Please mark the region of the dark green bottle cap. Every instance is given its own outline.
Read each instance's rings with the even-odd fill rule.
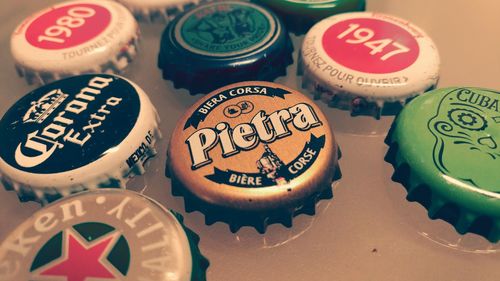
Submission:
[[[289,31],[299,35],[306,33],[315,23],[323,19],[339,13],[358,11],[364,11],[366,6],[366,0],[256,0],[254,1],[266,5],[272,9],[282,17]]]
[[[126,187],[126,183],[131,177],[144,174],[147,168],[146,162],[156,155],[156,143],[160,139],[159,118],[156,110],[145,92],[137,85],[131,81],[119,76],[107,74],[86,74],[63,79],[43,86],[27,94],[15,103],[0,120],[0,136],[7,136],[0,140],[0,179],[7,190],[14,190],[22,201],[36,201],[44,204],[80,191],[109,187]]]
[[[273,12],[268,9],[252,3],[241,1],[223,1],[209,3],[201,5],[182,14],[169,24],[162,36],[158,65],[162,69],[164,78],[173,81],[175,87],[188,89],[191,94],[206,93],[232,83],[252,80],[267,81],[273,81],[278,77],[286,74],[286,67],[293,62],[292,54],[293,46],[290,38],[282,22]]]
[[[432,91],[414,99],[405,107],[396,120],[387,139],[390,148],[386,160],[394,165],[395,169],[393,179],[404,184],[408,191],[408,200],[418,201],[428,209],[429,215],[432,219],[440,218],[452,223],[459,233],[473,232],[482,235],[492,242],[500,241],[500,93],[496,91],[476,88],[446,88]]]

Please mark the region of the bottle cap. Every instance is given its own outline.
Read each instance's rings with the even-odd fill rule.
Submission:
[[[167,26],[162,38],[158,64],[163,71],[163,78],[172,80],[176,88],[187,88],[192,94],[206,93],[231,83],[249,80],[260,80],[271,81],[282,75],[286,75],[286,66],[293,62],[292,56],[293,46],[289,36],[281,22],[271,11],[251,3],[240,1],[226,1],[203,4],[179,16]]]
[[[386,159],[395,166],[394,180],[403,183],[408,191],[408,200],[421,202],[428,210],[429,216],[434,219],[441,218],[453,224],[459,233],[474,232],[482,235],[492,242],[500,241],[500,93],[496,91],[476,88],[446,88],[427,93],[411,101],[402,111],[396,120],[386,141],[390,146]]]
[[[263,82],[244,82],[227,86],[211,93],[189,109],[179,121],[172,135],[168,152],[167,173],[172,179],[172,194],[184,196],[187,211],[199,210],[205,214],[207,225],[222,220],[230,225],[231,231],[235,232],[242,226],[253,226],[261,233],[265,232],[267,224],[280,223],[291,228],[293,216],[303,213],[312,215],[315,211],[315,203],[320,200],[332,197],[332,181],[341,177],[338,165],[338,148],[327,120],[316,104],[297,91],[275,83]]]
[[[193,7],[200,2],[205,0],[117,0],[125,6],[132,12],[136,19],[142,22],[161,22],[163,23],[168,22],[180,13]]]
[[[0,121],[0,134],[7,137],[0,140],[0,174],[6,188],[16,190],[22,200],[33,200],[45,203],[81,190],[112,186],[124,186],[129,177],[144,173],[145,162],[156,154],[155,144],[160,135],[158,128],[158,116],[148,97],[137,85],[121,77],[105,74],[96,74],[71,77],[46,85],[29,93],[10,108]]]
[[[314,24],[323,19],[330,16],[341,13],[359,11],[364,11],[366,6],[366,0],[257,0],[257,2],[269,7],[282,17],[288,30],[298,35],[306,33]]]
[[[0,262],[2,266],[0,273],[0,279],[4,281],[33,280],[154,280],[204,281],[208,262],[200,253],[198,247],[199,236],[184,227],[174,214],[150,199],[132,191],[109,189],[79,194],[58,201],[40,210],[18,226],[0,245]]]
[[[395,115],[408,100],[434,87],[438,83],[440,59],[437,49],[432,39],[419,28],[404,20],[388,15],[366,12],[337,15],[326,19],[315,25],[306,35],[299,57],[299,74],[303,74],[303,86],[311,91],[317,99],[321,98],[333,107],[351,111],[352,115],[371,115],[378,119],[382,115]]]
[[[127,9],[114,1],[102,0],[80,0],[60,3],[34,14],[21,23],[12,34],[11,41],[11,50],[19,75],[27,80],[31,84],[45,84],[62,78],[85,73],[117,73],[124,69],[136,55],[139,35],[138,24]]]

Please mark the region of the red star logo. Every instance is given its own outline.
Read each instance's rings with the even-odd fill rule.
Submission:
[[[103,263],[112,245],[113,239],[114,241],[117,235],[110,235],[94,243],[88,243],[85,241],[81,241],[73,234],[67,231],[65,241],[66,247],[63,247],[63,255],[65,259],[50,267],[43,270],[40,274],[42,276],[57,276],[66,277],[66,281],[84,281],[89,278],[115,279],[115,276]]]

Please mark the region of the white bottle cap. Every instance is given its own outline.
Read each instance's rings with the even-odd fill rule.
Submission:
[[[31,16],[21,23],[12,34],[11,41],[11,51],[14,58],[19,75],[23,77],[31,84],[44,84],[67,77],[85,73],[120,73],[136,55],[139,36],[139,30],[137,22],[129,11],[118,3],[106,0],[79,0],[64,2],[50,7]]]
[[[16,227],[0,244],[0,263],[2,267],[0,277],[1,281],[42,280],[110,280],[131,281],[146,280],[165,281],[205,281],[208,261],[199,251],[199,237],[182,223],[182,217],[171,211],[150,198],[132,191],[111,189],[103,189],[95,192],[85,192],[59,200],[41,209]],[[24,237],[35,237],[25,244],[17,242]]]
[[[368,114],[378,118],[382,114],[394,114],[398,112],[408,99],[420,94],[435,86],[438,82],[440,59],[436,46],[430,37],[418,27],[402,19],[387,15],[368,12],[357,12],[337,15],[326,19],[315,25],[306,35],[299,57],[299,74],[303,74],[303,86],[313,92],[315,96],[328,102],[331,106],[343,109],[351,110],[352,114]]]

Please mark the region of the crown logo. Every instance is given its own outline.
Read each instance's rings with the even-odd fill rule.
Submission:
[[[26,113],[23,118],[23,123],[42,123],[47,117],[51,115],[53,111],[59,107],[62,103],[69,95],[64,93],[59,89],[56,89],[46,94],[37,101],[31,102],[31,107]]]

